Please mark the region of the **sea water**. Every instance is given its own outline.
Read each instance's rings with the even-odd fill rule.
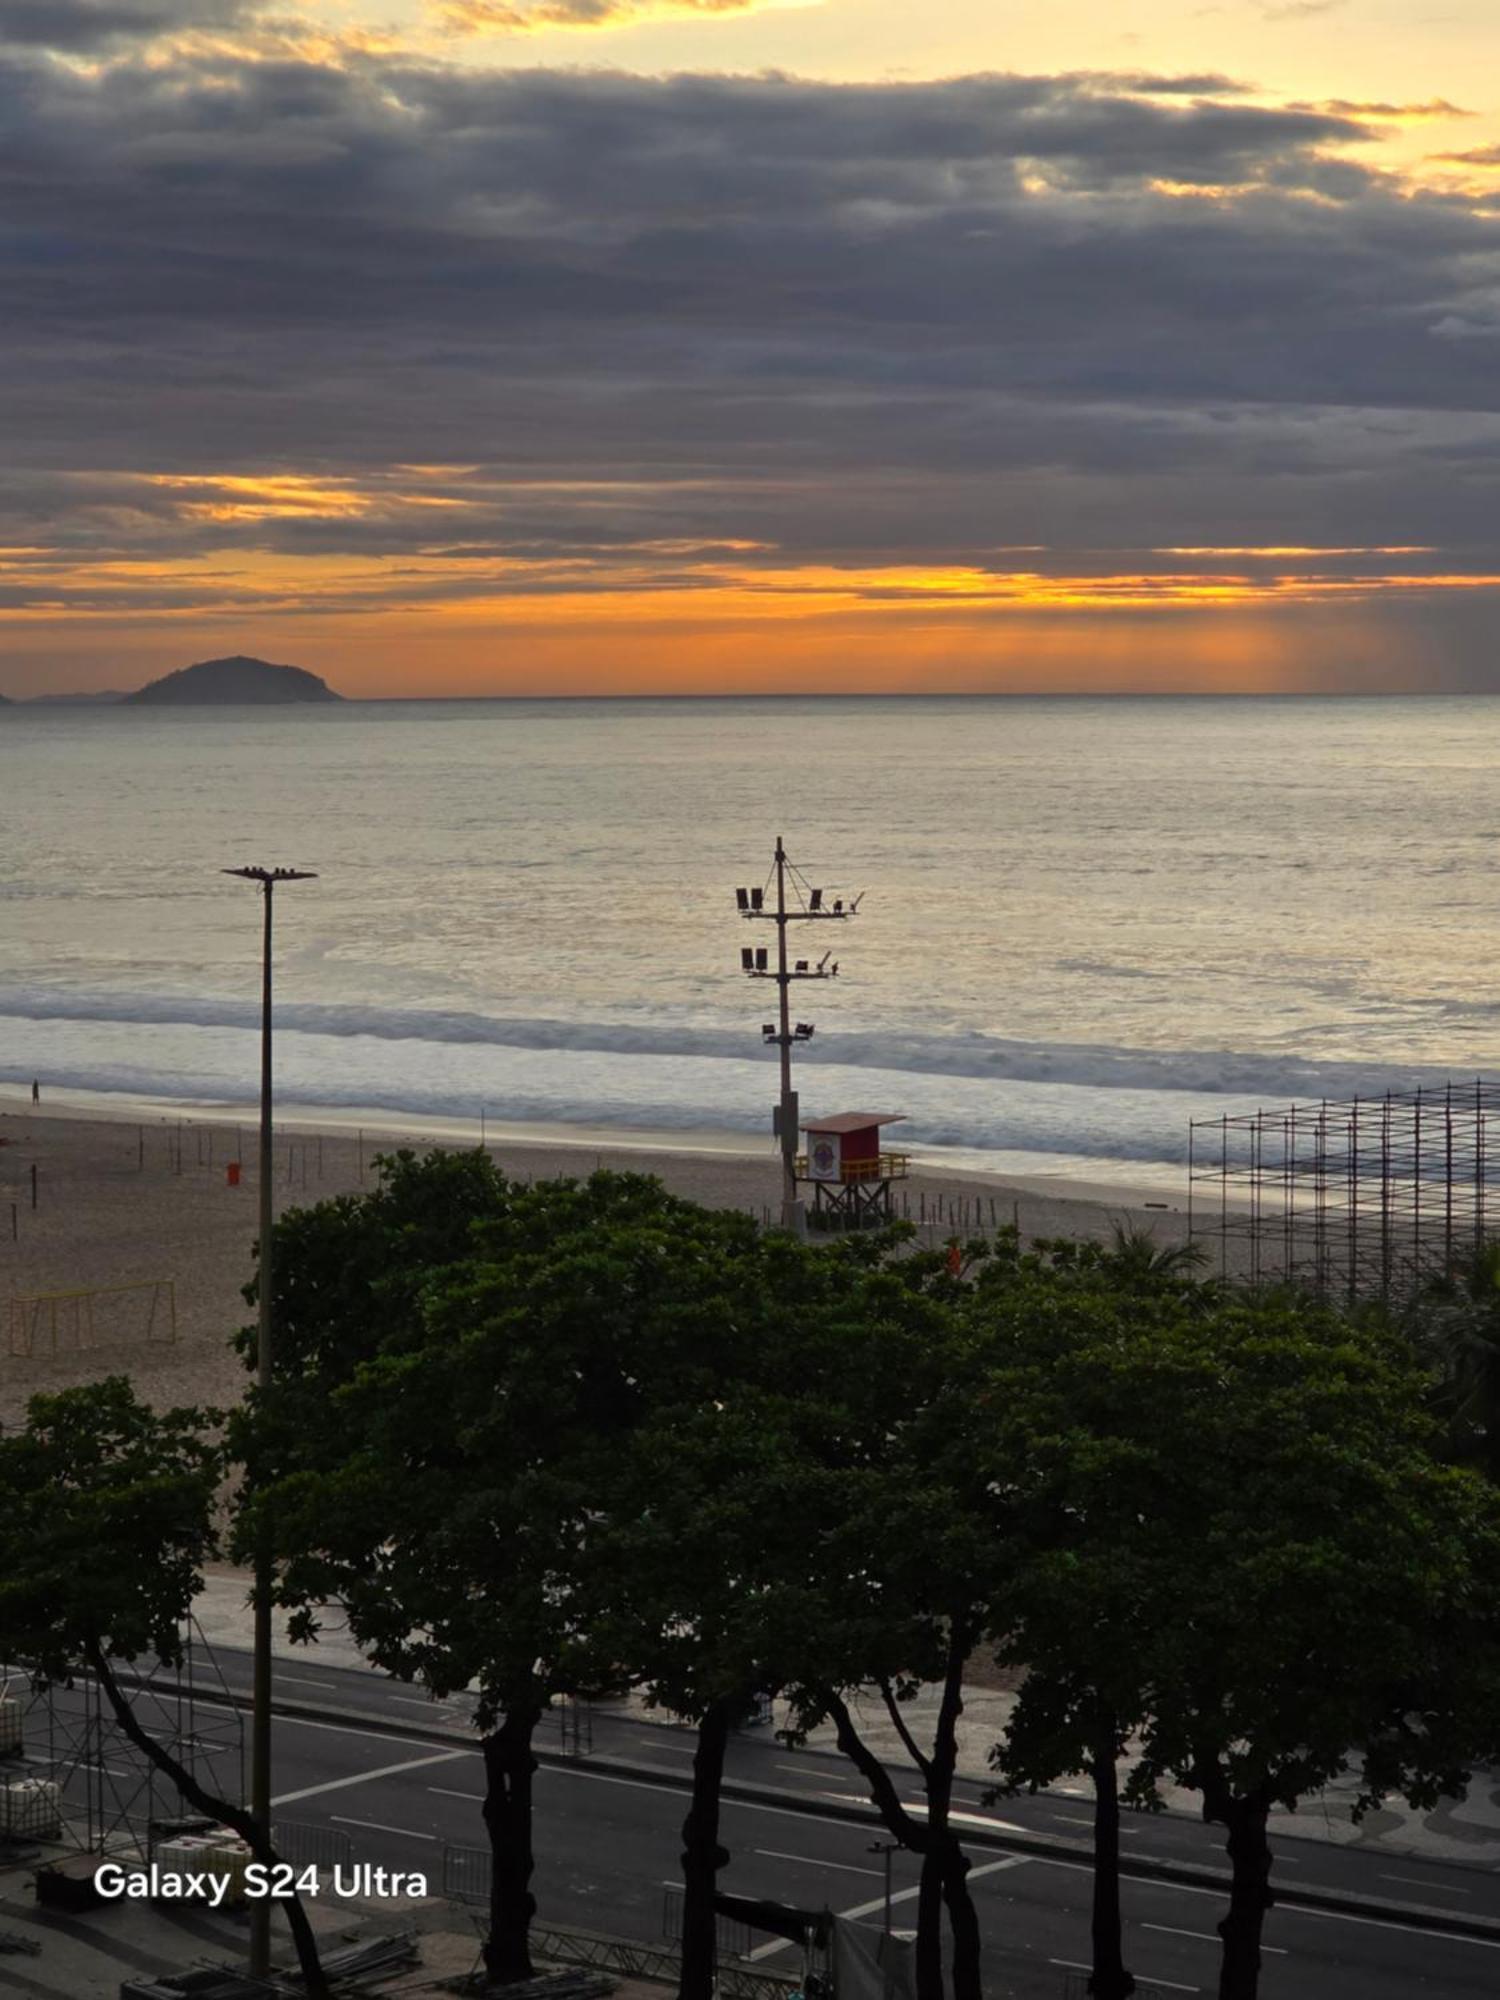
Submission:
[[[259,907],[254,891],[218,871],[250,862],[318,871],[277,896],[278,1087],[284,1103],[409,1115],[768,1135],[776,1055],[760,1043],[776,989],[742,976],[741,946],[774,943],[772,928],[739,920],[734,889],[765,883],[777,834],[808,883],[861,906],[854,922],[803,927],[802,956],[833,952],[839,979],[794,988],[795,1016],[817,1026],[798,1062],[803,1110],[904,1112],[903,1137],[973,1164],[1172,1183],[1193,1118],[1495,1070],[1500,1056],[1499,698],[1378,699],[978,698],[419,702],[266,709],[0,709],[0,1082],[169,1102],[249,1103],[257,1086]]]

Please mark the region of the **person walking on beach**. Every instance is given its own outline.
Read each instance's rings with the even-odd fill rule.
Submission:
[[[31,1087],[31,1095],[33,1104],[38,1104],[40,1097],[39,1080],[34,1078]]]

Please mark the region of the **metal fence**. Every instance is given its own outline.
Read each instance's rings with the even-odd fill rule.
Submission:
[[[273,1823],[273,1844],[280,1859],[296,1867],[314,1866],[322,1873],[330,1873],[337,1868],[349,1869],[352,1864],[352,1838],[341,1829],[309,1823],[278,1821]]]
[[[716,1919],[716,1945],[719,1958],[747,1959],[756,1945],[750,1926],[741,1920],[720,1914]],[[684,1890],[680,1883],[664,1883],[660,1937],[664,1940],[676,1944],[681,1942],[683,1933]]]
[[[1189,1134],[1189,1234],[1217,1247],[1221,1275],[1254,1283],[1292,1281],[1337,1298],[1402,1297],[1432,1276],[1452,1272],[1481,1247],[1500,1217],[1500,1085],[1480,1079],[1470,1083],[1290,1106],[1192,1123]]]
[[[445,1845],[441,1851],[441,1894],[449,1900],[475,1906],[487,1906],[490,1898],[491,1872],[491,1854],[487,1848],[458,1845]]]
[[[1065,1972],[1061,2000],[1092,2000],[1089,1988],[1090,1973],[1082,1970]],[[1147,1982],[1137,1981],[1133,2000],[1167,2000],[1165,1990]]]
[[[530,1945],[535,1959],[559,1965],[588,1967],[677,1986],[681,1956],[667,1944],[652,1944],[605,1934],[533,1922]],[[443,1896],[468,1908],[481,1930],[490,1889],[490,1854],[487,1848],[453,1845],[441,1849],[440,1879]],[[722,2000],[786,2000],[798,1983],[794,1976],[752,1970],[730,1960],[718,1968],[717,1988]],[[743,1934],[748,1948],[749,1928],[741,1924],[732,1927]]]
[[[598,1934],[533,1924],[532,1946],[535,1956],[553,1963],[594,1967],[634,1977],[677,1985],[680,1971],[679,1953],[664,1947]],[[787,2000],[798,1984],[795,1977],[750,1970],[739,1964],[727,1963],[719,1966],[715,1985],[722,2000]]]

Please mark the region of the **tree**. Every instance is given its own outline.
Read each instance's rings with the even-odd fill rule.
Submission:
[[[1490,1238],[1418,1291],[1404,1314],[1405,1325],[1420,1348],[1431,1357],[1439,1376],[1439,1402],[1458,1456],[1479,1466],[1492,1483],[1500,1484],[1500,1238]]]
[[[1162,1250],[1147,1233],[1117,1229],[1112,1247],[1048,1242],[1022,1257],[1014,1240],[1002,1242],[976,1289],[975,1310],[994,1377],[981,1396],[994,1415],[988,1453],[996,1484],[1010,1499],[1015,1543],[1005,1602],[994,1609],[1002,1662],[1027,1669],[1006,1735],[990,1754],[1005,1791],[1040,1789],[1076,1772],[1086,1772],[1094,1789],[1094,1853],[1090,1993],[1102,2000],[1126,2000],[1136,1984],[1124,1961],[1119,1870],[1121,1798],[1117,1765],[1130,1735],[1144,1720],[1148,1701],[1146,1672],[1163,1607],[1148,1581],[1156,1490],[1157,1445],[1142,1450],[1131,1432],[1140,1414],[1134,1374],[1116,1375],[1119,1356],[1135,1352],[1163,1321],[1210,1308],[1218,1290],[1192,1281],[1199,1258],[1190,1244]],[[1126,1793],[1132,1805],[1156,1807],[1160,1797],[1138,1770]]]
[[[968,1274],[990,1251],[979,1242],[871,1266],[856,1316],[863,1326],[829,1355],[828,1394],[840,1393],[849,1405],[844,1449],[828,1493],[816,1554],[819,1589],[830,1614],[789,1691],[799,1733],[828,1718],[892,1836],[920,1857],[915,1968],[919,2000],[943,2000],[942,1916],[946,1912],[952,1936],[952,1979],[957,2000],[978,2000],[981,1982],[979,1926],[967,1880],[970,1863],[951,1825],[964,1666],[989,1627],[990,1609],[1002,1595],[1009,1557],[1003,1507],[997,1507],[977,1444],[988,1422],[976,1399],[975,1353],[961,1308]],[[894,1779],[856,1723],[851,1697],[864,1686],[875,1689],[923,1787],[923,1811],[908,1810]],[[920,1744],[908,1720],[907,1702],[924,1683],[938,1685],[938,1704],[930,1743]]]
[[[183,1629],[202,1581],[202,1564],[216,1552],[213,1517],[225,1465],[223,1449],[212,1434],[222,1421],[216,1412],[185,1408],[156,1413],[138,1401],[127,1379],[117,1377],[31,1400],[24,1427],[0,1438],[0,1651],[24,1660],[37,1681],[70,1683],[81,1664],[95,1675],[123,1733],[203,1815],[232,1827],[266,1866],[277,1862],[269,1831],[236,1802],[214,1796],[136,1717],[115,1666],[148,1655],[171,1667],[183,1662]],[[307,1991],[319,1997],[327,1993],[313,1935],[299,1897],[285,1904]]]
[[[1052,1676],[1051,1703],[1075,1732],[1091,1696],[1140,1710],[1142,1792],[1168,1777],[1199,1790],[1207,1819],[1226,1825],[1232,1877],[1220,1986],[1221,2000],[1250,2000],[1257,1990],[1260,1930],[1270,1898],[1269,1810],[1292,1807],[1357,1761],[1366,1806],[1393,1789],[1418,1803],[1462,1787],[1465,1761],[1495,1742],[1496,1625],[1489,1584],[1500,1555],[1498,1503],[1470,1473],[1438,1462],[1419,1369],[1402,1343],[1373,1323],[1353,1323],[1293,1293],[1234,1296],[1209,1287],[1124,1295],[1114,1314],[1085,1288],[1063,1286],[1050,1314],[1014,1314],[992,1383],[997,1474],[1011,1479],[1029,1455],[1036,1570],[1016,1600],[1023,1622],[1012,1644]],[[1105,1678],[1115,1649],[1130,1661],[1125,1678]],[[1032,1703],[1043,1714],[1050,1695],[1044,1683]]]
[[[481,1174],[463,1235],[440,1225],[415,1255],[402,1201],[428,1212],[428,1177],[441,1184],[452,1162],[403,1163],[372,1231],[345,1205],[333,1205],[326,1235],[307,1217],[278,1249],[277,1269],[294,1298],[328,1289],[353,1326],[347,1353],[309,1318],[306,1337],[288,1347],[287,1380],[255,1414],[262,1476],[241,1517],[242,1544],[264,1530],[284,1564],[277,1595],[298,1613],[295,1630],[310,1635],[316,1602],[339,1598],[355,1635],[377,1663],[442,1693],[474,1684],[488,1776],[485,1816],[494,1858],[487,1968],[495,1980],[530,1976],[532,1732],[552,1696],[618,1682],[625,1668],[600,1645],[578,1578],[604,1528],[623,1443],[661,1399],[701,1403],[723,1378],[737,1323],[757,1296],[765,1243],[747,1217],[679,1202],[646,1177],[606,1174],[521,1188]],[[350,1235],[367,1255],[352,1295],[337,1271]],[[330,1275],[322,1286],[302,1283],[303,1270]]]
[[[692,1801],[684,1825],[683,2000],[706,2000],[713,1987],[716,1879],[729,1858],[721,1840],[719,1802],[728,1730],[756,1699],[827,1676],[862,1678],[882,1656],[872,1650],[871,1574],[864,1545],[841,1544],[838,1534],[859,1489],[884,1477],[878,1457],[927,1356],[930,1315],[907,1279],[883,1268],[884,1243],[836,1241],[809,1247],[779,1233],[756,1236],[722,1291],[723,1341],[710,1374],[660,1381],[654,1407],[621,1444],[584,1594],[595,1639],[652,1701],[694,1720],[699,1730]]]
[[[805,1435],[819,1420],[811,1404],[726,1382],[722,1399],[662,1410],[649,1418],[625,1445],[610,1478],[610,1504],[591,1547],[583,1587],[593,1639],[653,1704],[693,1721],[698,1731],[691,1798],[682,1828],[683,1910],[680,2000],[709,2000],[716,1986],[716,1898],[719,1875],[730,1859],[720,1831],[720,1798],[729,1732],[753,1712],[757,1697],[777,1693],[806,1654],[812,1632],[828,1611],[811,1586],[803,1544],[819,1503],[820,1478]]]

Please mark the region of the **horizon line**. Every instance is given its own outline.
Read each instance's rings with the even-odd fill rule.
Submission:
[[[470,694],[344,695],[332,690],[334,701],[201,701],[141,705],[144,714],[213,712],[226,709],[324,711],[333,706],[442,704],[484,702],[533,703],[720,702],[1054,700],[1105,701],[1123,700],[1198,701],[1463,700],[1500,698],[1500,688],[1446,689],[1395,688],[1385,689],[1069,689],[825,690],[562,692],[549,694],[492,692]],[[0,705],[17,708],[33,706],[136,708],[129,695],[108,692],[95,696],[74,689],[57,694],[7,695],[0,689]]]

